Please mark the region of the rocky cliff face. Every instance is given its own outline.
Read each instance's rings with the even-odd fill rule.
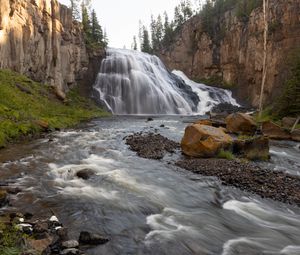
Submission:
[[[237,94],[240,99],[246,100],[254,106],[258,106],[262,74],[263,50],[263,29],[264,29],[262,8],[257,8],[251,14],[248,21],[240,21],[236,16],[235,10],[229,11],[220,17],[216,17],[219,25],[218,39],[212,38],[206,33],[203,30],[200,17],[194,17],[185,24],[176,39],[174,44],[160,53],[160,57],[170,69],[178,69],[182,70],[189,76],[194,79],[201,79],[216,76],[222,78],[225,82],[237,85]],[[267,57],[267,65],[268,71],[266,85],[264,93],[265,104],[269,103],[280,94],[285,80],[287,76],[286,58],[294,49],[300,47],[300,4],[299,0],[270,0],[268,12],[269,20],[268,50]]]
[[[72,14],[70,9],[63,5],[59,4],[57,0],[1,0],[0,11],[0,68],[8,68],[28,76],[37,81],[49,84],[55,88],[58,95],[63,98],[65,93],[69,87],[81,80],[88,74],[89,59],[89,55],[86,48],[80,24],[72,21]]]

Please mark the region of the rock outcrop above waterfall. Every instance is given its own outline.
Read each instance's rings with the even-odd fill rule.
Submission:
[[[26,75],[36,81],[46,83],[54,87],[57,93],[60,97],[64,98],[66,92],[70,86],[94,78],[96,72],[90,69],[90,65],[92,54],[87,50],[80,24],[72,20],[72,12],[66,6],[62,5],[56,0],[37,0],[33,1],[15,0],[2,0],[0,8],[0,68],[7,68]],[[96,64],[100,67],[100,61]],[[104,54],[100,51],[98,55]]]
[[[164,63],[171,69],[176,69],[184,71],[188,76],[196,80],[206,79],[214,77],[218,77],[222,79],[227,83],[236,85],[237,94],[239,98],[250,102],[253,106],[257,106],[259,101],[260,89],[262,73],[263,51],[263,32],[264,26],[262,9],[261,7],[254,10],[246,21],[238,18],[234,9],[225,13],[219,17],[215,17],[215,22],[217,25],[214,38],[204,32],[205,30],[199,16],[194,17],[183,25],[181,32],[177,35],[175,42],[159,54]],[[300,3],[298,0],[270,0],[268,11],[269,20],[268,51],[267,57],[268,69],[268,78],[266,82],[265,92],[265,103],[269,103],[281,93],[287,74],[285,61],[291,50],[299,47],[300,35],[300,23],[299,19]]]

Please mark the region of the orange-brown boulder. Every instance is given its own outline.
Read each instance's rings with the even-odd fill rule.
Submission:
[[[257,129],[257,125],[254,119],[250,115],[243,113],[233,113],[226,117],[225,122],[226,120],[226,128],[229,132],[234,133],[241,134],[254,135]]]
[[[203,120],[199,120],[195,122],[194,123],[194,124],[198,124],[203,125],[212,126],[213,124],[211,120],[207,119],[201,119]]]
[[[187,127],[185,131],[185,134],[181,142],[181,147],[184,154],[189,156],[196,157],[212,157],[216,155],[220,150],[229,146],[233,141],[233,139],[221,129],[206,125],[194,124]]]
[[[291,139],[291,135],[290,132],[282,128],[278,125],[270,121],[268,121],[262,123],[262,132],[266,137],[267,135],[270,139],[281,140],[287,140]]]

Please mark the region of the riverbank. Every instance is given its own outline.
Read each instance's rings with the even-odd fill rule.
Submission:
[[[179,167],[200,175],[217,177],[222,183],[222,184],[238,188],[242,190],[256,194],[264,198],[269,198],[278,201],[295,205],[300,206],[300,178],[280,171],[273,171],[268,169],[264,169],[257,165],[247,161],[239,159],[231,159],[211,158],[207,159],[201,158],[193,158],[182,156],[183,158],[175,162],[175,165]],[[146,133],[137,133],[126,138],[126,142],[131,150],[136,151],[138,156],[150,159],[161,159],[165,156],[167,152],[172,153],[180,146],[175,147],[176,143],[158,134]],[[167,149],[165,147],[166,141],[170,144],[174,144],[173,150]],[[153,152],[159,153],[161,157],[153,157]]]
[[[7,144],[21,140],[36,137],[43,133],[65,128],[71,127],[83,121],[98,117],[108,116],[109,114],[96,106],[91,100],[81,97],[76,89],[71,90],[67,95],[66,99],[62,101],[61,99],[50,86],[36,82],[24,76],[9,70],[0,70],[0,123],[0,148],[7,146]]]

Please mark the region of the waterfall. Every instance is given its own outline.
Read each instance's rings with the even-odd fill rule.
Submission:
[[[183,115],[198,114],[203,114],[211,109],[215,105],[224,102],[236,104],[229,91],[209,87],[202,84],[198,84],[191,81],[182,73],[178,71],[170,73],[158,57],[136,51],[121,49],[108,49],[106,58],[102,61],[101,68],[94,86],[97,95],[101,101],[113,114],[149,114],[153,115],[162,114],[179,114]]]

